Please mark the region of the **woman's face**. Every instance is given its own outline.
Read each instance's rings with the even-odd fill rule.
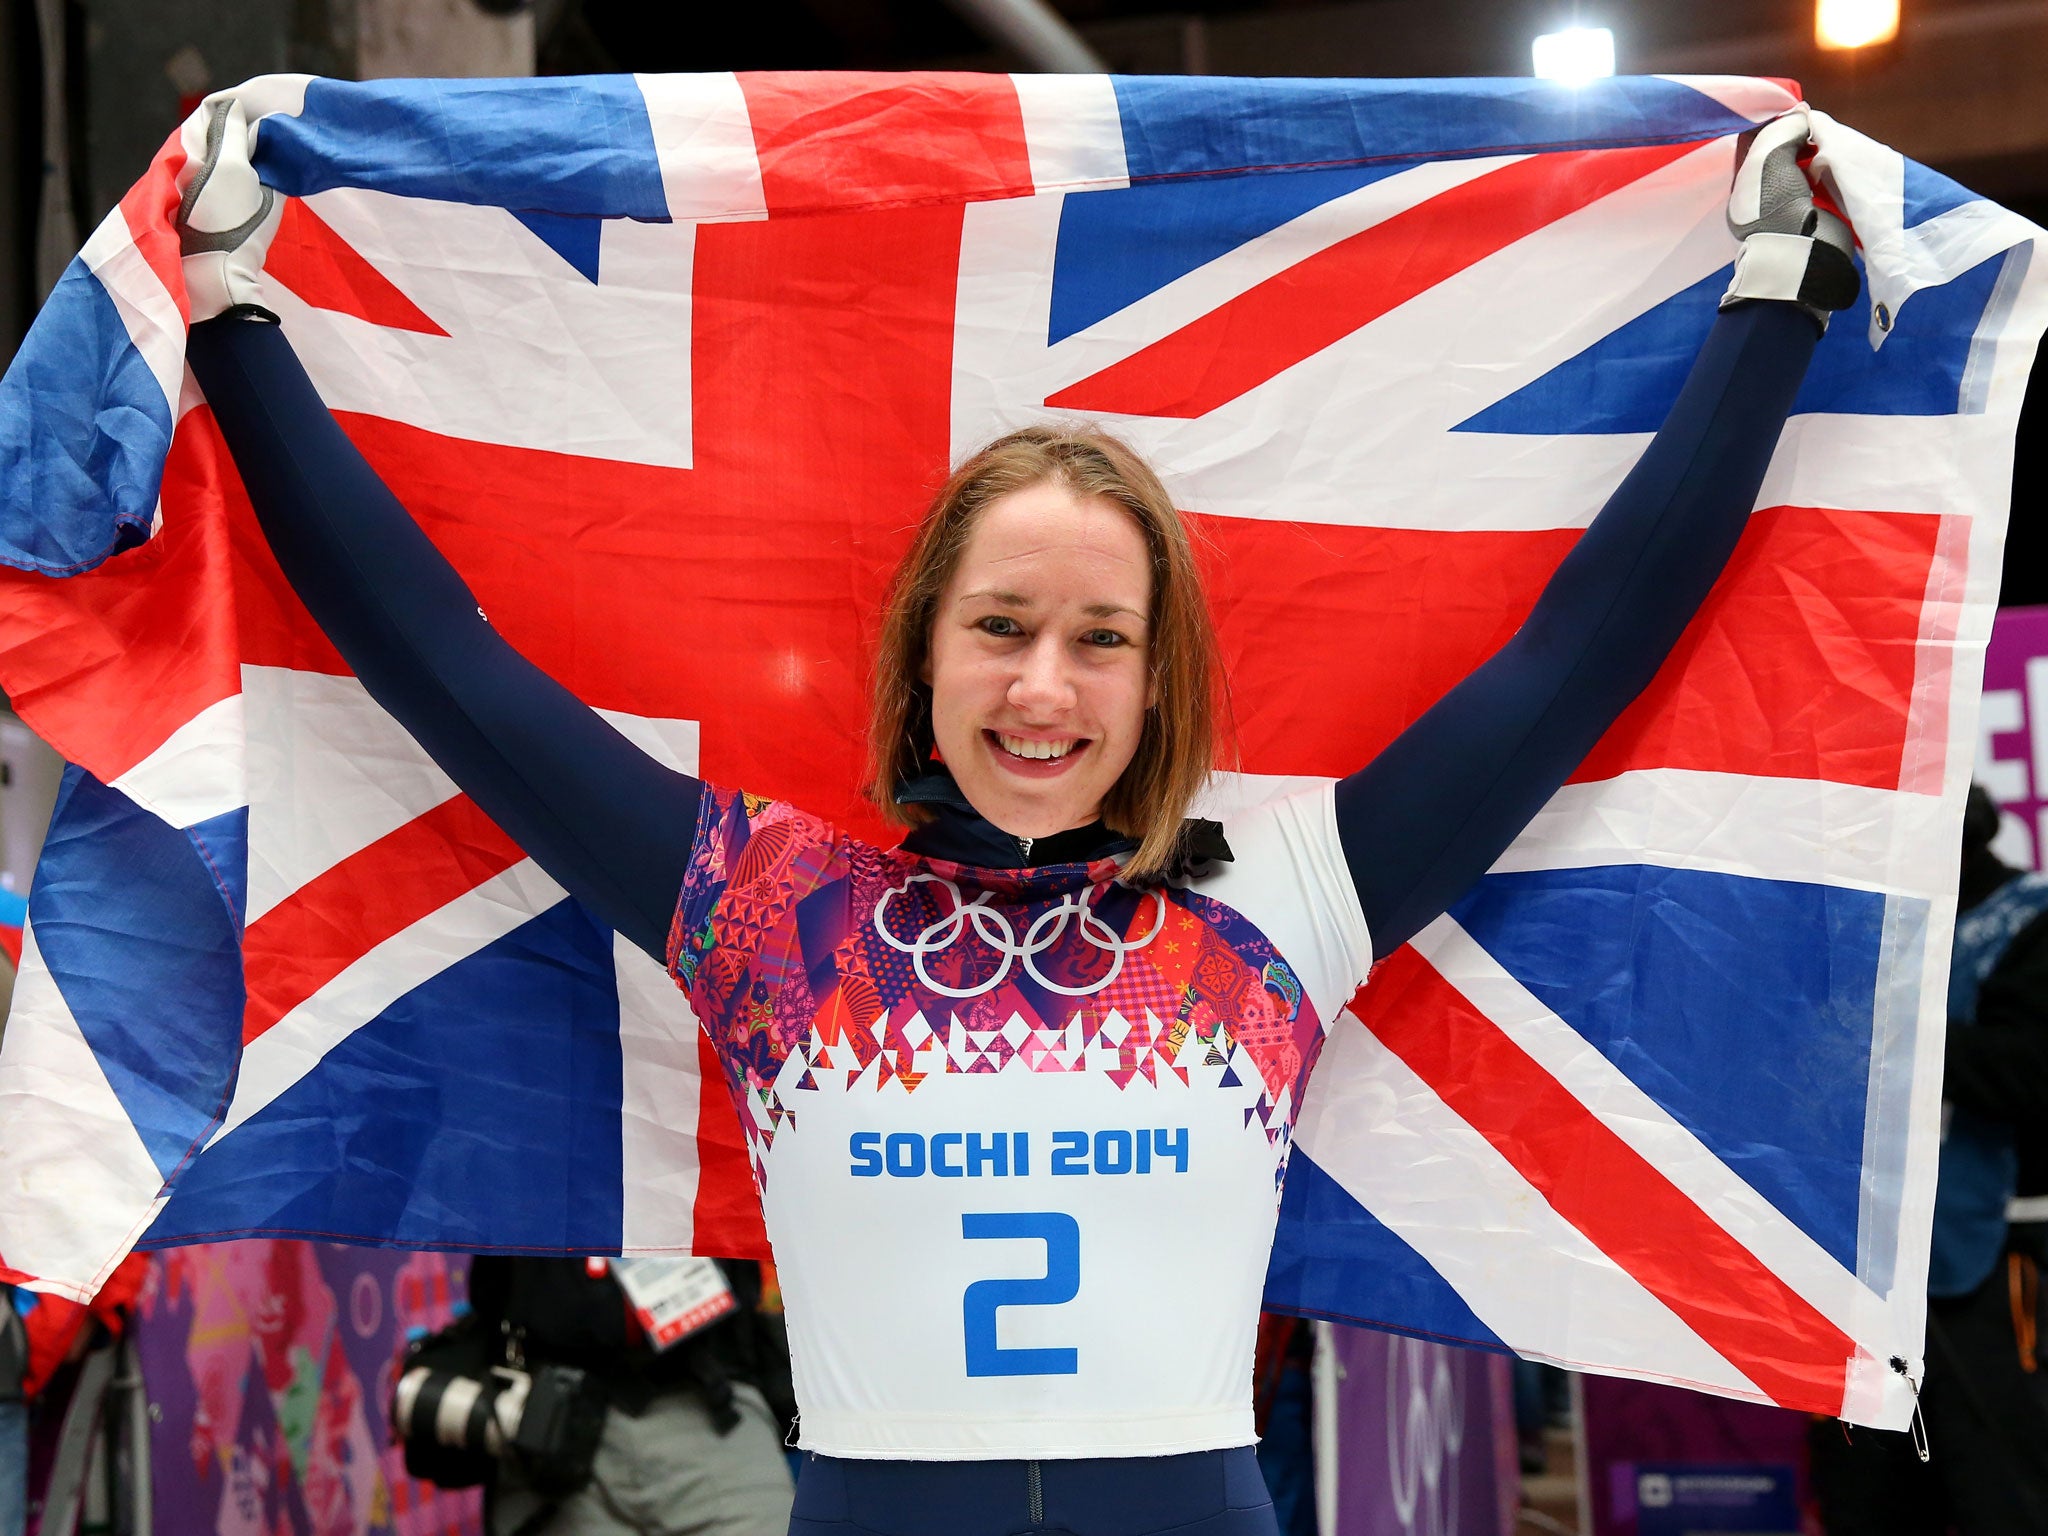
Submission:
[[[925,679],[932,689],[934,732],[940,753],[966,797],[988,820],[1015,837],[1036,838],[1084,825],[1098,816],[1103,799],[1134,756],[1153,695],[1148,630],[1152,585],[1146,539],[1129,513],[1103,497],[1082,498],[1055,484],[1042,483],[999,498],[984,509],[936,609]]]

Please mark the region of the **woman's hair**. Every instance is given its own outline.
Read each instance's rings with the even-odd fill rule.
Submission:
[[[914,826],[932,813],[894,800],[898,784],[927,772],[934,745],[930,688],[922,681],[938,604],[982,511],[1005,495],[1043,483],[1058,485],[1078,497],[1103,497],[1124,509],[1138,526],[1149,550],[1152,585],[1146,645],[1156,703],[1147,709],[1136,753],[1105,799],[1101,815],[1110,829],[1142,840],[1125,869],[1126,879],[1158,878],[1172,863],[1183,818],[1214,764],[1218,748],[1219,666],[1215,636],[1187,528],[1156,474],[1131,448],[1092,426],[1041,425],[999,437],[960,466],[938,492],[897,571],[886,606],[872,691],[868,795],[887,817]]]

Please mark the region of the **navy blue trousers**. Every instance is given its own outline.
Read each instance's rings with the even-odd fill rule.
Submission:
[[[790,1536],[1042,1536],[1277,1536],[1273,1508],[1252,1447],[1171,1456],[1038,1461],[930,1462],[851,1460],[807,1454],[799,1477]]]

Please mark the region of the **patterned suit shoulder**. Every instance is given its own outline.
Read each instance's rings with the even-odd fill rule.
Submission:
[[[702,1017],[706,1010],[698,995],[718,973],[729,986],[750,964],[765,939],[784,926],[791,910],[818,887],[844,877],[852,867],[886,857],[879,851],[792,804],[708,783],[704,786],[689,862],[668,938],[667,959],[671,975],[692,997]]]

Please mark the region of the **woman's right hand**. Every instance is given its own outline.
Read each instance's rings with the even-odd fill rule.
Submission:
[[[284,198],[260,182],[250,160],[252,132],[238,99],[224,93],[204,100],[185,129],[189,157],[177,180],[182,196],[177,220],[190,321],[196,324],[239,306],[264,310],[261,272],[284,207]],[[193,154],[193,137],[204,136]]]

